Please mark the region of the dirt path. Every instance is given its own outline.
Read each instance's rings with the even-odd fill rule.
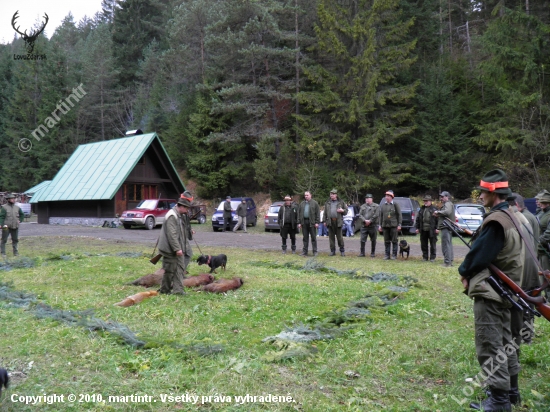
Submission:
[[[46,225],[26,222],[21,224],[20,231],[20,237],[31,236],[68,236],[83,237],[146,244],[153,249],[160,233],[160,227],[153,230],[137,229],[128,230],[79,226]],[[197,232],[194,238],[201,248],[214,249],[221,249],[225,247],[233,247],[257,250],[281,250],[281,240],[278,233],[262,233],[259,228],[249,228],[251,233],[213,232],[208,225],[192,225]],[[347,256],[354,257],[359,253],[360,246],[359,233],[353,237],[344,239],[345,247]],[[321,254],[328,254],[330,250],[328,237],[319,237],[318,242],[318,249]],[[421,256],[421,252],[417,237],[409,237],[411,245],[411,256]],[[454,245],[455,260],[462,260],[468,249],[462,245]],[[377,244],[377,256],[383,255],[383,241],[379,238]],[[299,254],[302,246],[302,234],[297,234],[297,249]],[[438,260],[442,259],[440,242],[437,249]],[[191,245],[196,249],[195,241]],[[370,244],[367,244],[366,248],[370,250]]]

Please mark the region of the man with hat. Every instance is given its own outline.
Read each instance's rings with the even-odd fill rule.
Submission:
[[[455,211],[453,203],[450,200],[451,196],[449,192],[444,191],[440,193],[440,199],[442,203],[440,210],[434,212],[434,216],[439,218],[437,233],[441,233],[441,241],[442,252],[444,259],[443,267],[451,267],[454,259],[454,253],[452,243],[452,232],[448,227],[443,224],[446,218],[450,220],[454,223],[455,221]]]
[[[432,204],[432,197],[429,195],[425,195],[423,199],[424,205],[421,207],[415,223],[416,233],[420,235],[420,239],[423,261],[426,261],[435,262],[436,254],[437,232],[436,234],[438,220],[434,214],[436,209]],[[428,243],[429,245],[429,256],[428,253]]]
[[[482,179],[478,188],[481,192],[480,199],[490,211],[484,215],[484,220],[479,230],[479,234],[458,270],[461,276],[461,281],[468,296],[474,299],[475,342],[478,362],[486,371],[490,364],[500,367],[492,367],[486,379],[490,390],[486,399],[479,404],[475,403],[470,404],[471,408],[488,412],[511,411],[511,403],[519,403],[520,399],[518,384],[519,365],[516,352],[517,346],[512,338],[511,327],[511,305],[493,290],[486,280],[491,274],[488,268],[492,263],[518,284],[522,276],[525,250],[521,237],[512,219],[507,199],[511,192],[506,174],[499,168],[486,173]],[[501,362],[494,362],[502,358],[506,358]]]
[[[296,250],[296,233],[298,226],[298,205],[293,201],[289,194],[284,197],[285,204],[279,208],[278,215],[278,221],[280,228],[280,235],[282,239],[282,253],[286,255],[287,246],[286,242],[289,235],[291,240],[291,248],[293,255]]]
[[[539,223],[540,234],[539,243],[537,250],[537,254],[542,267],[546,270],[550,268],[550,262],[549,258],[550,248],[549,249],[550,241],[550,192],[544,190],[535,196],[540,206],[540,210],[536,217]]]
[[[184,260],[184,275],[187,274],[187,268],[191,260],[193,253],[191,246],[190,240],[193,240],[193,236],[196,232],[191,228],[191,224],[189,214],[185,212],[182,216],[181,221],[184,227],[185,233],[186,235],[185,240],[186,240]],[[194,199],[194,196],[187,190],[182,193],[180,197],[187,200],[191,206]]]
[[[224,231],[231,231],[232,212],[231,203],[231,196],[227,196],[225,201],[224,204],[223,212],[224,222]]]
[[[311,237],[312,250],[314,258],[318,253],[316,237],[317,235],[317,230],[320,226],[320,209],[318,203],[313,199],[310,191],[305,191],[304,196],[305,200],[300,203],[298,211],[298,229],[302,228],[303,240],[303,247],[301,256],[307,256],[308,250],[309,238]]]
[[[158,248],[163,257],[163,268],[165,271],[159,292],[163,294],[185,294],[183,287],[184,273],[186,268],[185,264],[186,246],[188,243],[186,238],[187,229],[181,216],[188,213],[188,208],[192,205],[187,198],[179,197],[176,206],[166,213],[159,238]]]
[[[331,251],[330,256],[335,256],[335,237],[337,238],[338,244],[340,250],[341,256],[345,256],[344,242],[342,233],[343,217],[348,211],[346,204],[338,198],[337,191],[335,188],[330,191],[330,197],[325,204],[324,211],[324,222],[328,229],[330,249]]]
[[[393,246],[393,249],[391,259],[397,259],[398,245],[398,233],[401,229],[402,220],[402,216],[399,204],[394,201],[394,193],[392,190],[388,190],[385,194],[385,202],[380,205],[380,215],[379,232],[383,233],[385,246],[385,255],[384,260],[390,260],[390,247]]]
[[[16,196],[13,193],[6,196],[7,203],[0,208],[0,227],[2,227],[2,236],[0,245],[1,245],[0,251],[2,258],[6,259],[6,250],[5,246],[10,235],[11,235],[14,256],[18,256],[18,232],[19,224],[24,221],[24,214],[19,206],[15,205]]]
[[[375,257],[376,242],[379,217],[379,205],[373,202],[373,195],[369,193],[365,195],[365,203],[361,206],[358,217],[361,222],[361,228],[360,251],[359,257],[365,257],[365,247],[367,239],[370,238],[371,244],[371,257]]]

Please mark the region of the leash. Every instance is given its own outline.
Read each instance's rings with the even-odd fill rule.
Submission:
[[[197,243],[195,238],[193,238],[194,241],[198,249],[201,254],[202,256],[203,254],[198,244],[199,243]]]

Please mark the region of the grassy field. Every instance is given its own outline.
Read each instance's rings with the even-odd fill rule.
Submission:
[[[298,256],[227,248],[228,270],[217,277],[243,277],[243,288],[223,296],[189,291],[186,296],[157,296],[125,309],[112,304],[143,289],[125,284],[155,269],[140,252],[150,252],[142,247],[90,239],[60,238],[23,238],[20,249],[35,251],[34,266],[0,271],[0,281],[15,290],[33,293],[37,300],[22,308],[0,299],[1,342],[0,365],[11,371],[12,387],[1,395],[0,411],[140,410],[293,411],[467,411],[469,402],[483,395],[474,378],[480,370],[475,357],[471,301],[462,294],[456,268],[448,269],[414,259],[405,262],[366,259],[321,257],[315,261],[319,270],[300,270],[308,261]],[[536,325],[537,335],[532,345],[522,347],[521,391],[525,406],[515,411],[550,411],[550,322],[538,319]],[[146,346],[135,347],[125,343],[117,333],[93,331],[58,319],[71,316],[68,311],[76,311],[84,321],[101,320],[114,327],[125,324]],[[285,328],[320,334],[321,339],[292,344],[276,338],[268,342],[263,339],[280,334]],[[63,402],[24,405],[25,397],[64,395]],[[347,311],[358,300],[371,314],[352,316]],[[379,272],[398,275],[397,280],[374,282],[369,278]],[[36,317],[50,307],[58,320]],[[197,275],[204,268],[191,264],[189,271]],[[357,270],[358,276],[346,275],[345,270]],[[93,318],[80,312],[92,308]],[[69,401],[68,394],[77,395],[74,402]],[[24,258],[11,263],[29,263]]]

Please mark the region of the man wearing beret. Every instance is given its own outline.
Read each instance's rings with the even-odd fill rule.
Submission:
[[[330,191],[330,197],[325,204],[324,213],[324,222],[328,229],[330,249],[331,251],[330,256],[335,256],[335,237],[336,237],[340,251],[341,256],[345,256],[344,242],[342,233],[343,217],[348,211],[346,204],[338,198],[337,191],[338,190],[334,189]]]
[[[371,242],[371,257],[375,257],[376,242],[379,217],[379,205],[373,202],[373,195],[369,193],[365,195],[365,202],[360,209],[358,218],[361,222],[361,228],[360,251],[359,257],[365,257],[365,247],[367,239],[370,238]]]
[[[420,239],[423,261],[426,261],[435,262],[436,254],[437,232],[436,234],[438,220],[434,215],[436,209],[432,204],[432,197],[429,195],[425,195],[423,199],[424,204],[421,208],[415,223],[416,229],[416,233],[420,235]],[[429,243],[429,249],[427,248]]]
[[[509,206],[506,200],[511,193],[506,174],[499,168],[486,173],[482,179],[478,188],[481,192],[480,199],[490,211],[484,215],[484,220],[479,230],[479,234],[458,270],[461,276],[461,281],[468,296],[474,299],[474,318],[476,351],[479,364],[485,370],[492,365],[491,374],[487,373],[486,381],[489,387],[488,397],[479,404],[475,403],[470,404],[470,408],[488,412],[511,411],[511,403],[520,403],[520,396],[518,386],[518,375],[520,370],[515,343],[512,338],[511,327],[511,305],[498,294],[485,280],[492,275],[488,268],[490,264],[494,264],[513,280],[519,284],[523,270],[525,250],[521,237],[508,211]]]
[[[18,256],[18,232],[19,224],[24,221],[24,214],[20,207],[15,204],[16,197],[13,193],[6,196],[7,203],[0,208],[0,227],[2,228],[1,249],[0,249],[2,258],[6,260],[6,250],[5,246],[10,235],[12,240],[13,254],[14,256]]]
[[[449,192],[444,191],[440,193],[440,199],[442,203],[440,210],[434,212],[434,216],[439,218],[437,233],[441,233],[441,246],[444,259],[443,267],[451,267],[454,259],[454,253],[452,243],[452,231],[443,223],[446,217],[454,223],[455,221],[455,211],[453,203],[450,200],[451,196]]]

